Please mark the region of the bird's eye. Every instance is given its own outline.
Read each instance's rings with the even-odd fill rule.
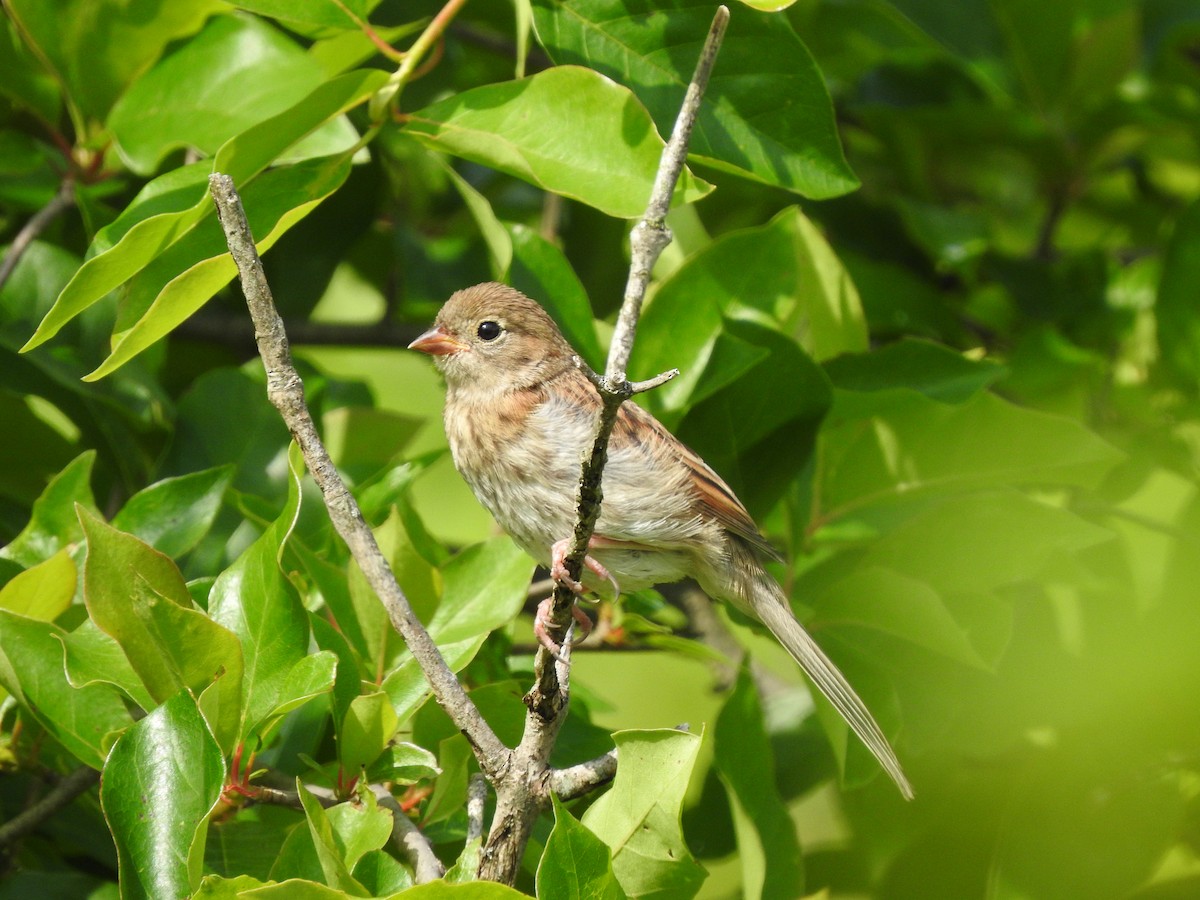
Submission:
[[[501,326],[495,321],[487,320],[480,323],[477,330],[477,334],[482,340],[490,342],[499,337],[502,331]]]

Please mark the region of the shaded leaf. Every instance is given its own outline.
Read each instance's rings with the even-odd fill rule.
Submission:
[[[749,898],[771,898],[800,897],[804,891],[804,871],[796,828],[776,789],[773,755],[765,728],[762,709],[748,670],[744,666],[717,719],[714,731],[714,763],[729,796],[742,870],[742,896]]]
[[[30,521],[12,541],[0,550],[0,556],[17,562],[27,568],[51,557],[61,549],[82,539],[82,532],[75,511],[75,503],[91,511],[96,509],[90,485],[91,475],[96,456],[95,450],[88,450],[78,456],[50,481],[46,488],[34,503]]]
[[[691,141],[690,157],[715,167],[818,199],[845,194],[859,185],[842,155],[832,104],[819,69],[786,17],[766,15],[740,8],[734,17],[709,83]],[[557,63],[587,65],[628,86],[645,103],[663,134],[670,132],[713,17],[713,6],[700,0],[567,0],[539,0],[533,5],[537,37]]]

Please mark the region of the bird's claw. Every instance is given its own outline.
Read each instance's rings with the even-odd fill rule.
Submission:
[[[534,623],[534,632],[539,644],[545,648],[558,660],[562,662],[568,662],[562,654],[562,647],[550,636],[547,627],[550,623],[549,617],[552,611],[553,597],[548,597],[538,605]],[[585,639],[592,629],[592,623],[589,617],[576,605],[572,603],[571,610],[573,618],[579,626],[581,634],[579,640]]]
[[[555,543],[552,547],[552,561],[550,569],[551,578],[560,583],[577,595],[582,595],[585,591],[584,586],[578,581],[572,578],[566,568],[565,561],[571,546],[571,541],[566,538]],[[589,555],[584,558],[584,565],[594,574],[607,581],[612,585],[615,597],[620,594],[619,585],[613,574],[593,557]],[[589,548],[598,545],[594,536],[589,542]]]

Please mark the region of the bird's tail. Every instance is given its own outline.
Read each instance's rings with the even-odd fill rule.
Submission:
[[[866,706],[836,666],[793,616],[786,596],[771,576],[756,565],[757,570],[748,580],[753,584],[745,593],[754,615],[768,628],[837,710],[876,758],[906,799],[913,799],[914,792],[890,744]]]

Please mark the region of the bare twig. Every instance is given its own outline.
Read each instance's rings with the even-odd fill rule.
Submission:
[[[671,238],[665,219],[686,158],[692,128],[730,16],[725,6],[718,9],[671,136],[663,152],[645,216],[631,232],[631,267],[623,304],[611,346],[604,378],[591,374],[603,403],[597,435],[581,472],[572,547],[564,562],[572,580],[578,580],[601,507],[601,478],[607,459],[607,446],[620,404],[632,395],[634,387],[626,380],[626,370],[642,303],[654,263]],[[481,858],[479,877],[510,884],[514,881],[534,820],[547,802],[554,780],[547,763],[568,705],[569,656],[559,660],[543,646],[535,658],[536,683],[525,698],[529,711],[522,740],[513,754],[512,765],[504,778],[493,782],[497,795],[497,808]],[[570,627],[574,596],[564,584],[556,585],[549,624],[561,633]],[[641,387],[652,386],[673,377],[666,373]],[[564,654],[569,654],[569,639],[564,640]]]
[[[52,199],[32,216],[19,231],[10,245],[8,252],[0,263],[0,289],[7,282],[20,259],[29,246],[51,222],[74,203],[74,181],[67,176]]]
[[[477,838],[481,837],[483,833],[484,818],[488,787],[486,779],[481,773],[474,773],[468,783],[467,814],[467,826],[466,839],[468,843]]]
[[[0,850],[6,849],[22,837],[35,829],[43,822],[64,808],[96,784],[99,780],[100,773],[88,766],[81,766],[64,777],[43,797],[7,822],[0,826]]]
[[[394,628],[401,634],[433,690],[435,698],[472,745],[482,771],[494,780],[508,769],[511,754],[487,724],[441,656],[438,649],[414,613],[354,499],[330,459],[304,401],[303,384],[291,360],[286,334],[264,275],[240,199],[229,176],[216,174],[210,176],[210,188],[230,250],[241,274],[241,283],[255,327],[256,338],[266,371],[268,397],[280,413],[302,451],[309,470],[322,493],[331,521],[342,537],[367,580],[384,605]]]
[[[615,748],[600,757],[563,769],[555,770],[551,773],[550,784],[551,791],[562,799],[567,800],[583,795],[612,780],[615,776],[617,768],[617,750]]]

